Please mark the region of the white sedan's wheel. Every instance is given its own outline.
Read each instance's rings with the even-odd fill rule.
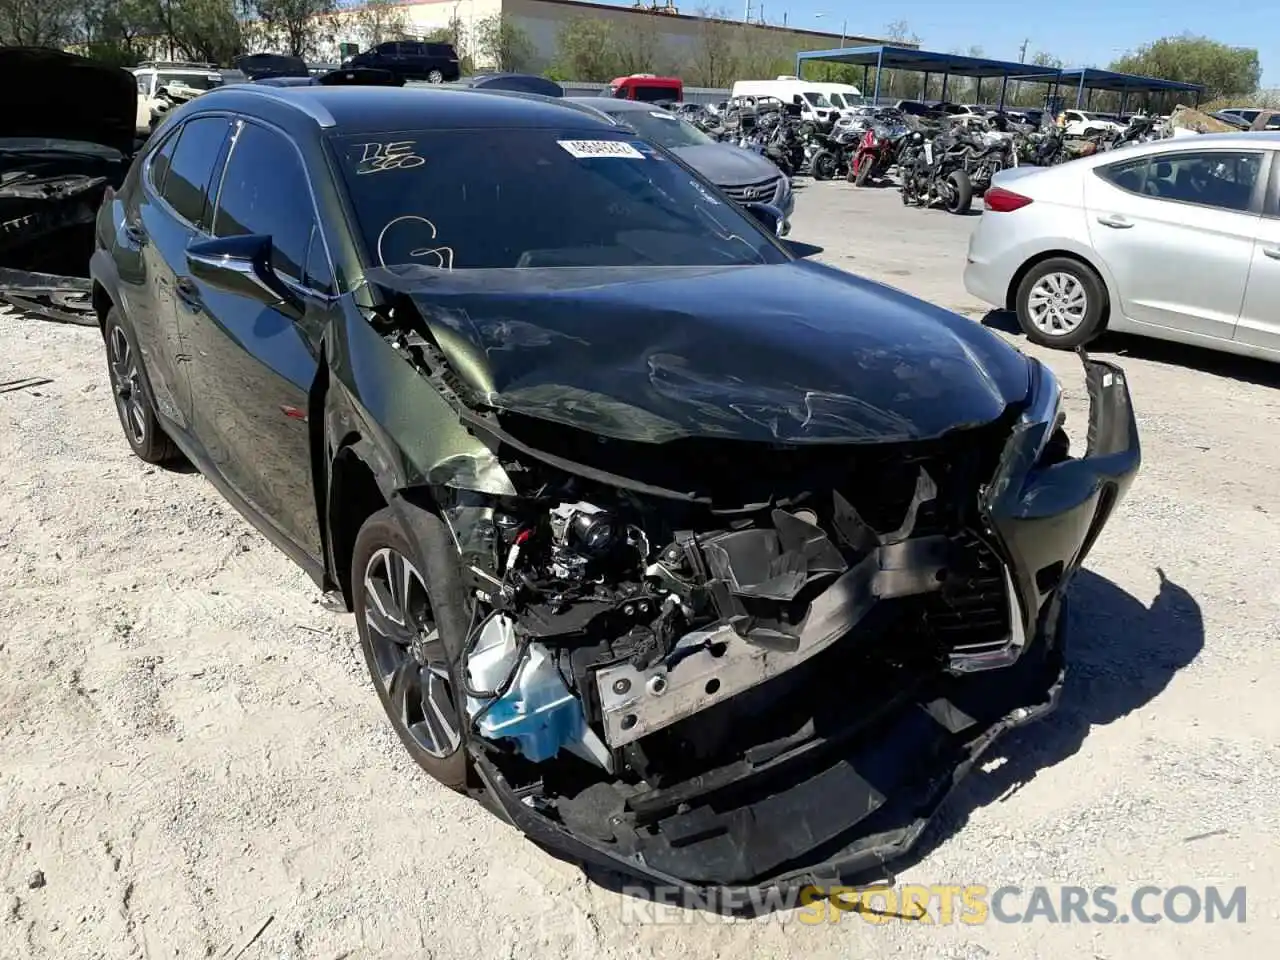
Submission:
[[[1096,336],[1104,326],[1107,308],[1107,291],[1097,273],[1083,261],[1067,257],[1054,257],[1034,265],[1019,282],[1011,305],[1016,310],[1020,325],[1030,340],[1044,346],[1065,349],[1075,349]]]
[[[1028,313],[1032,323],[1047,336],[1060,337],[1075,331],[1086,319],[1089,303],[1088,296],[1082,283],[1072,274],[1060,272],[1043,275],[1031,288],[1028,300]]]

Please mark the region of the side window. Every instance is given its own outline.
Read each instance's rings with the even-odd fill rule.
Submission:
[[[224,117],[198,117],[185,123],[179,136],[163,187],[163,197],[183,219],[200,228],[206,225],[205,208],[210,180],[229,129],[229,120]]]
[[[315,218],[304,169],[292,145],[281,134],[247,122],[239,132],[227,162],[213,222],[213,235],[219,237],[264,234],[271,235],[273,242],[273,265],[280,274],[299,284],[303,283],[308,250]]]
[[[375,47],[375,50],[378,54],[386,56],[394,56],[398,51],[398,42],[384,42]]]
[[[1263,152],[1235,152],[1213,151],[1163,157],[1153,165],[1143,192],[1158,198],[1240,212],[1248,211],[1262,167]]]
[[[400,45],[400,51],[402,55],[411,56],[420,56],[425,55],[426,51],[425,44],[418,42],[402,42]]]
[[[158,194],[163,195],[166,177],[170,167],[173,153],[179,137],[180,129],[176,129],[169,133],[151,155],[149,170],[149,178],[152,186]]]

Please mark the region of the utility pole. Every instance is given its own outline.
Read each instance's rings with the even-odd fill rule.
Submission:
[[[1021,63],[1025,63],[1026,52],[1031,38],[1025,38],[1020,48],[1019,61]]]

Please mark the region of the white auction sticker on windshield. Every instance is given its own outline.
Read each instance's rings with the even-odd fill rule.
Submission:
[[[644,155],[629,143],[615,140],[560,140],[556,142],[572,156],[579,159],[611,158],[644,159]]]
[[[650,111],[649,115],[652,117],[661,119],[674,120],[679,119],[673,114],[662,111]]]

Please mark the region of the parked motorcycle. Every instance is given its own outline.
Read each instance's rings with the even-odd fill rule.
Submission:
[[[830,133],[825,133],[815,129],[810,136],[810,142],[814,148],[809,161],[810,172],[815,180],[829,180],[845,175],[852,153],[857,145]]]
[[[868,182],[885,177],[897,159],[899,142],[905,134],[905,128],[893,127],[883,123],[872,123],[864,129],[848,168],[847,179],[859,187],[865,186]]]
[[[975,194],[981,195],[988,189],[995,174],[1006,168],[1019,165],[1012,137],[999,134],[966,131],[957,137],[967,148],[964,166]]]
[[[965,170],[968,148],[964,142],[941,136],[932,140],[925,137],[922,132],[916,130],[905,142],[898,160],[901,182],[900,191],[904,205],[939,206],[951,213],[959,215],[968,212],[972,204],[973,186]]]

